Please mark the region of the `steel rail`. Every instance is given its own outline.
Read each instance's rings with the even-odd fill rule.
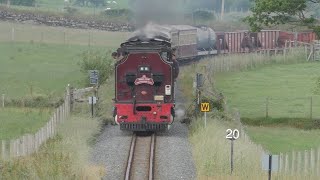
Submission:
[[[132,177],[133,174],[132,170],[134,166],[139,166],[140,163],[138,162],[134,162],[135,155],[137,147],[136,143],[138,138],[136,134],[135,133],[132,137],[130,148],[129,156],[128,157],[125,175],[125,180],[133,180]],[[146,174],[148,174],[147,178],[149,179],[147,180],[153,180],[154,178],[154,168],[155,150],[155,134],[152,134],[151,137],[150,145],[149,146],[147,145],[144,147],[149,147],[148,160],[148,169],[146,169]]]

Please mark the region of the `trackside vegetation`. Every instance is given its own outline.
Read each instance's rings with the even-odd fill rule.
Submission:
[[[30,156],[13,159],[9,161],[0,161],[0,171],[1,169],[0,179],[101,179],[106,173],[104,167],[99,165],[92,165],[90,162],[90,155],[91,145],[95,143],[95,139],[99,134],[103,125],[109,117],[107,111],[111,116],[111,104],[110,102],[114,92],[106,82],[112,83],[112,76],[109,75],[113,72],[111,66],[107,70],[108,74],[102,83],[99,89],[99,97],[103,100],[98,102],[95,118],[91,118],[90,111],[86,102],[75,102],[73,105],[73,111],[71,117],[58,126],[58,135],[42,145],[39,151]],[[80,61],[78,68],[84,71],[86,67],[94,67],[101,62],[99,60],[106,60],[97,55],[103,53],[99,51],[95,51],[97,57],[90,57],[95,60],[86,59],[89,61],[86,65],[82,65],[83,61]],[[107,52],[106,57],[109,55]],[[86,95],[92,95],[92,93]],[[88,97],[82,97],[85,99]]]
[[[193,82],[196,72],[205,74],[205,91],[211,90],[212,94],[201,93],[207,98],[212,97],[217,98],[220,92],[224,97],[222,103],[225,103],[225,111],[219,111],[216,109],[212,112],[208,114],[207,127],[204,127],[203,117],[198,117],[198,120],[192,119],[190,128],[191,132],[190,136],[199,179],[258,179],[267,178],[267,173],[261,169],[261,155],[263,151],[274,153],[286,152],[294,150],[307,150],[319,146],[319,142],[311,140],[306,142],[307,137],[315,137],[319,136],[319,130],[305,130],[290,127],[289,121],[283,122],[280,126],[275,119],[274,124],[263,126],[253,126],[246,124],[244,129],[254,143],[247,141],[240,137],[235,143],[235,148],[234,173],[230,176],[230,141],[225,139],[226,133],[226,129],[232,129],[236,128],[242,130],[239,121],[235,121],[236,117],[235,112],[240,112],[240,116],[246,113],[245,106],[250,106],[249,113],[259,106],[254,107],[245,103],[250,102],[265,92],[273,93],[263,89],[264,85],[268,88],[279,88],[280,93],[289,87],[284,88],[285,84],[281,84],[282,81],[286,81],[285,78],[290,77],[290,72],[295,71],[297,75],[293,75],[292,87],[295,81],[300,81],[309,84],[307,90],[309,95],[313,95],[314,88],[316,84],[317,77],[312,68],[318,64],[305,62],[304,55],[296,51],[284,55],[271,56],[259,55],[255,54],[219,57],[208,59],[188,67],[182,67],[180,78],[181,88],[188,99],[189,104],[194,103],[195,95],[192,91]],[[294,176],[274,173],[273,177],[280,179],[317,179],[317,177],[307,176],[300,174]],[[306,94],[296,92],[295,97],[304,96]],[[276,73],[272,75],[269,74],[263,75],[269,70]],[[261,74],[255,80],[252,73]],[[289,96],[290,93],[282,92],[281,96]],[[272,79],[277,86],[272,87]],[[297,91],[300,89],[307,91],[302,87],[298,87]],[[253,78],[250,82],[245,78]],[[303,74],[309,69],[310,73]],[[232,76],[235,80],[227,79]],[[255,87],[255,82],[260,84]],[[276,83],[279,78],[281,82]],[[248,100],[244,101],[246,95]],[[280,83],[282,87],[278,87]],[[312,73],[314,77],[310,76]],[[264,81],[270,79],[270,81]]]

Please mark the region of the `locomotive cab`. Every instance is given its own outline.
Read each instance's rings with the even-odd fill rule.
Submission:
[[[173,54],[170,43],[167,39],[159,38],[146,39],[136,38],[123,43],[117,53],[118,60],[115,66],[115,95],[114,114],[115,122],[119,125],[121,130],[140,131],[159,131],[166,130],[170,124],[174,121],[174,82],[178,72],[178,68],[177,63],[174,63]]]

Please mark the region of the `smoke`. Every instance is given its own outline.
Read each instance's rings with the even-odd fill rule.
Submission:
[[[170,31],[170,27],[162,25],[160,25],[149,22],[146,25],[139,29],[133,32],[129,38],[129,39],[137,37],[142,40],[145,40],[159,36],[165,37],[165,38],[169,39],[171,38]]]
[[[129,4],[130,8],[134,13],[134,17],[135,23],[137,27],[141,27],[145,25],[149,22],[154,22],[160,24],[179,24],[180,21],[184,19],[184,0],[133,0],[129,0]]]
[[[175,110],[175,115],[178,120],[182,120],[184,118],[185,114],[185,110],[180,108],[179,108]]]

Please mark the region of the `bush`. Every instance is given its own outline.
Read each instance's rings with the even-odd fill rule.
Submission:
[[[111,57],[110,53],[107,53],[103,54],[99,51],[90,50],[83,52],[81,55],[82,60],[81,61],[79,64],[82,72],[89,75],[88,72],[90,70],[98,70],[99,72],[99,84],[101,84],[107,80],[112,73],[114,69],[114,63]],[[87,87],[90,83],[87,79],[86,82]]]

